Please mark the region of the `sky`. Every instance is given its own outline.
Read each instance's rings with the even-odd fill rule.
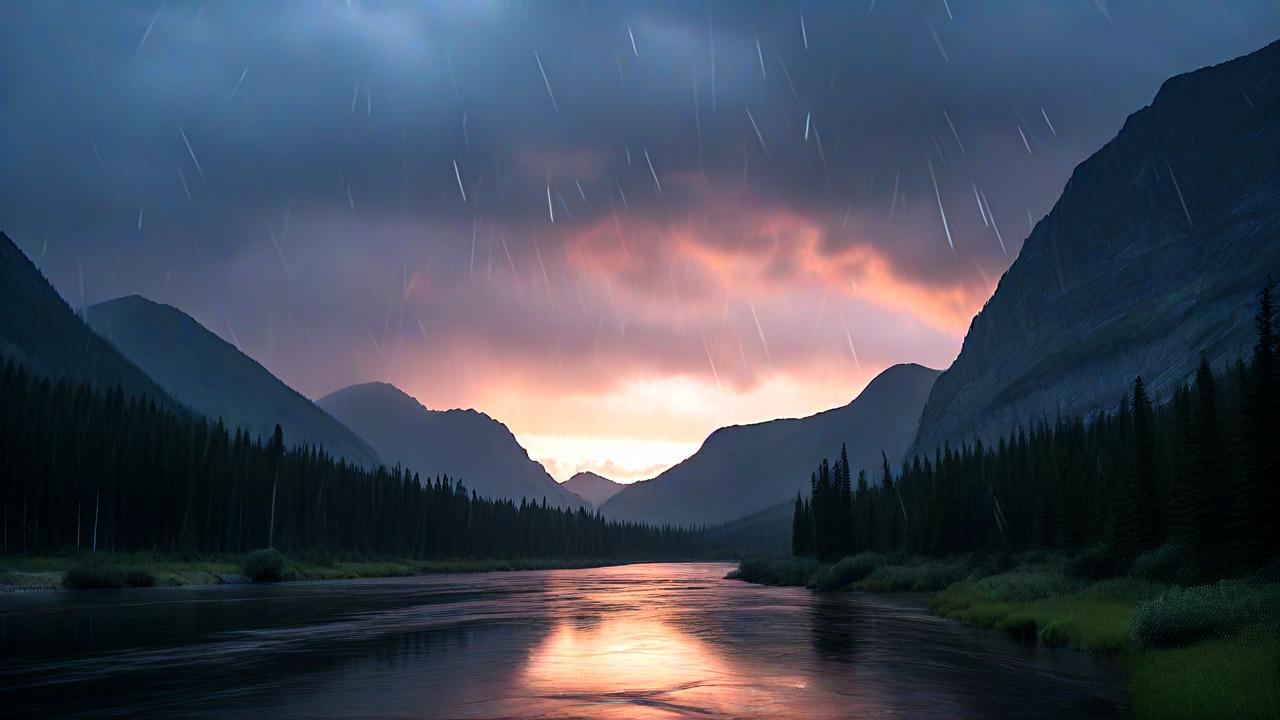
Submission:
[[[905,361],[943,369],[958,353],[966,328],[1079,162],[1107,142],[1168,76],[1242,55],[1280,37],[1280,5],[1272,0],[1225,2],[850,0],[842,2],[81,2],[14,0],[0,4],[0,226],[40,267],[74,308],[132,293],[179,307],[312,399],[359,381],[390,381],[433,409],[476,408],[506,423],[532,455],[560,481],[585,468],[624,482],[650,477],[691,454],[716,427],[812,413],[848,403],[881,369]]]

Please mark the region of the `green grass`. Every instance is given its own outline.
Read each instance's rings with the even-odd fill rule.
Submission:
[[[62,580],[62,587],[74,589],[109,589],[131,587],[151,587],[157,583],[154,574],[145,568],[121,565],[102,558],[89,558],[75,564],[64,573]]]
[[[1170,719],[1232,718],[1242,720],[1280,717],[1280,638],[1257,640],[1241,639],[1204,642],[1181,648],[1138,652],[1131,658],[1130,703],[1135,717]]]
[[[38,556],[0,555],[0,590],[72,589],[82,587],[121,587],[147,585],[142,579],[149,575],[153,585],[164,587],[220,584],[222,576],[244,576],[244,555],[231,555],[188,559],[163,554],[143,553],[99,553]],[[436,574],[521,570],[568,569],[627,564],[625,560],[599,559],[500,559],[418,560],[399,558],[353,556],[336,557],[303,555],[285,557],[280,579],[287,581],[339,580]],[[94,573],[106,576],[106,581],[79,571],[95,567]],[[76,569],[75,573],[67,583],[67,574]]]
[[[1118,653],[1127,648],[1130,618],[1137,603],[1157,591],[1158,587],[1145,582],[1120,579],[1089,586],[1056,570],[1028,568],[1015,570],[981,579],[953,584],[933,596],[930,601],[931,610],[937,614],[981,627],[997,629],[1019,639],[1040,641],[1053,646],[1064,646],[1101,653]]]

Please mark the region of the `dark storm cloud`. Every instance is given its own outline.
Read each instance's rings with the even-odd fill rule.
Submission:
[[[630,373],[717,373],[716,382],[747,389],[771,372],[849,360],[855,341],[869,367],[899,360],[947,361],[965,324],[1079,161],[1099,146],[1173,74],[1228,59],[1272,41],[1280,30],[1280,6],[1272,0],[1191,3],[1095,2],[860,1],[824,3],[454,2],[8,2],[0,6],[0,222],[75,305],[135,291],[178,305],[312,395],[370,376],[461,377],[482,367],[560,386],[605,387]],[[461,378],[447,402],[468,403]]]
[[[1188,3],[1091,3],[970,3],[958,0],[949,9],[941,2],[830,3],[625,4],[621,3],[278,3],[10,3],[5,11],[5,222],[19,231],[117,235],[111,227],[150,209],[156,228],[216,224],[227,230],[204,245],[212,257],[250,240],[244,226],[285,208],[355,203],[357,211],[469,219],[476,212],[515,221],[546,215],[546,181],[564,220],[597,217],[622,196],[653,213],[684,213],[698,201],[672,182],[657,196],[648,164],[662,177],[703,172],[712,185],[744,184],[755,201],[841,214],[847,208],[884,210],[896,173],[909,201],[931,193],[924,162],[931,156],[948,191],[960,197],[972,180],[1010,199],[1009,219],[1026,204],[1041,212],[1061,182],[1064,159],[1029,162],[1018,134],[1019,125],[1035,152],[1066,144],[1073,160],[1114,131],[1116,119],[1171,72],[1232,56],[1266,40],[1277,19],[1274,2],[1192,5]],[[928,278],[927,261],[905,255],[898,262]],[[463,203],[453,170],[454,160],[471,197]],[[1061,137],[1053,139],[1040,108],[1054,116]],[[966,150],[963,155],[942,112],[946,109]],[[571,176],[575,153],[589,172]],[[548,94],[536,61],[540,58],[556,103]],[[591,191],[582,203],[573,179]],[[747,113],[749,108],[760,129],[761,147]],[[190,159],[182,129],[202,167]]]

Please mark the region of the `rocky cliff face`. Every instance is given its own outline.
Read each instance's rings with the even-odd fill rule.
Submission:
[[[1138,374],[1158,396],[1169,397],[1171,387],[1192,375],[1202,353],[1219,369],[1250,349],[1255,296],[1268,274],[1280,275],[1280,42],[1246,56],[1165,81],[1152,104],[1130,116],[1116,138],[1076,168],[1056,206],[1034,229],[988,303],[974,319],[957,360],[933,385],[913,449],[930,453],[940,443],[993,438],[1036,419],[1114,408]]]

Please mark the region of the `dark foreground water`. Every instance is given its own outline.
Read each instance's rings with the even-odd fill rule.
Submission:
[[[594,718],[1102,717],[1120,715],[1123,677],[1079,653],[1046,650],[931,617],[919,601],[844,593],[815,595],[803,589],[762,587],[721,579],[732,566],[721,564],[656,564],[584,570],[541,571],[284,585],[0,595],[0,714],[42,717],[57,715],[112,716]]]

